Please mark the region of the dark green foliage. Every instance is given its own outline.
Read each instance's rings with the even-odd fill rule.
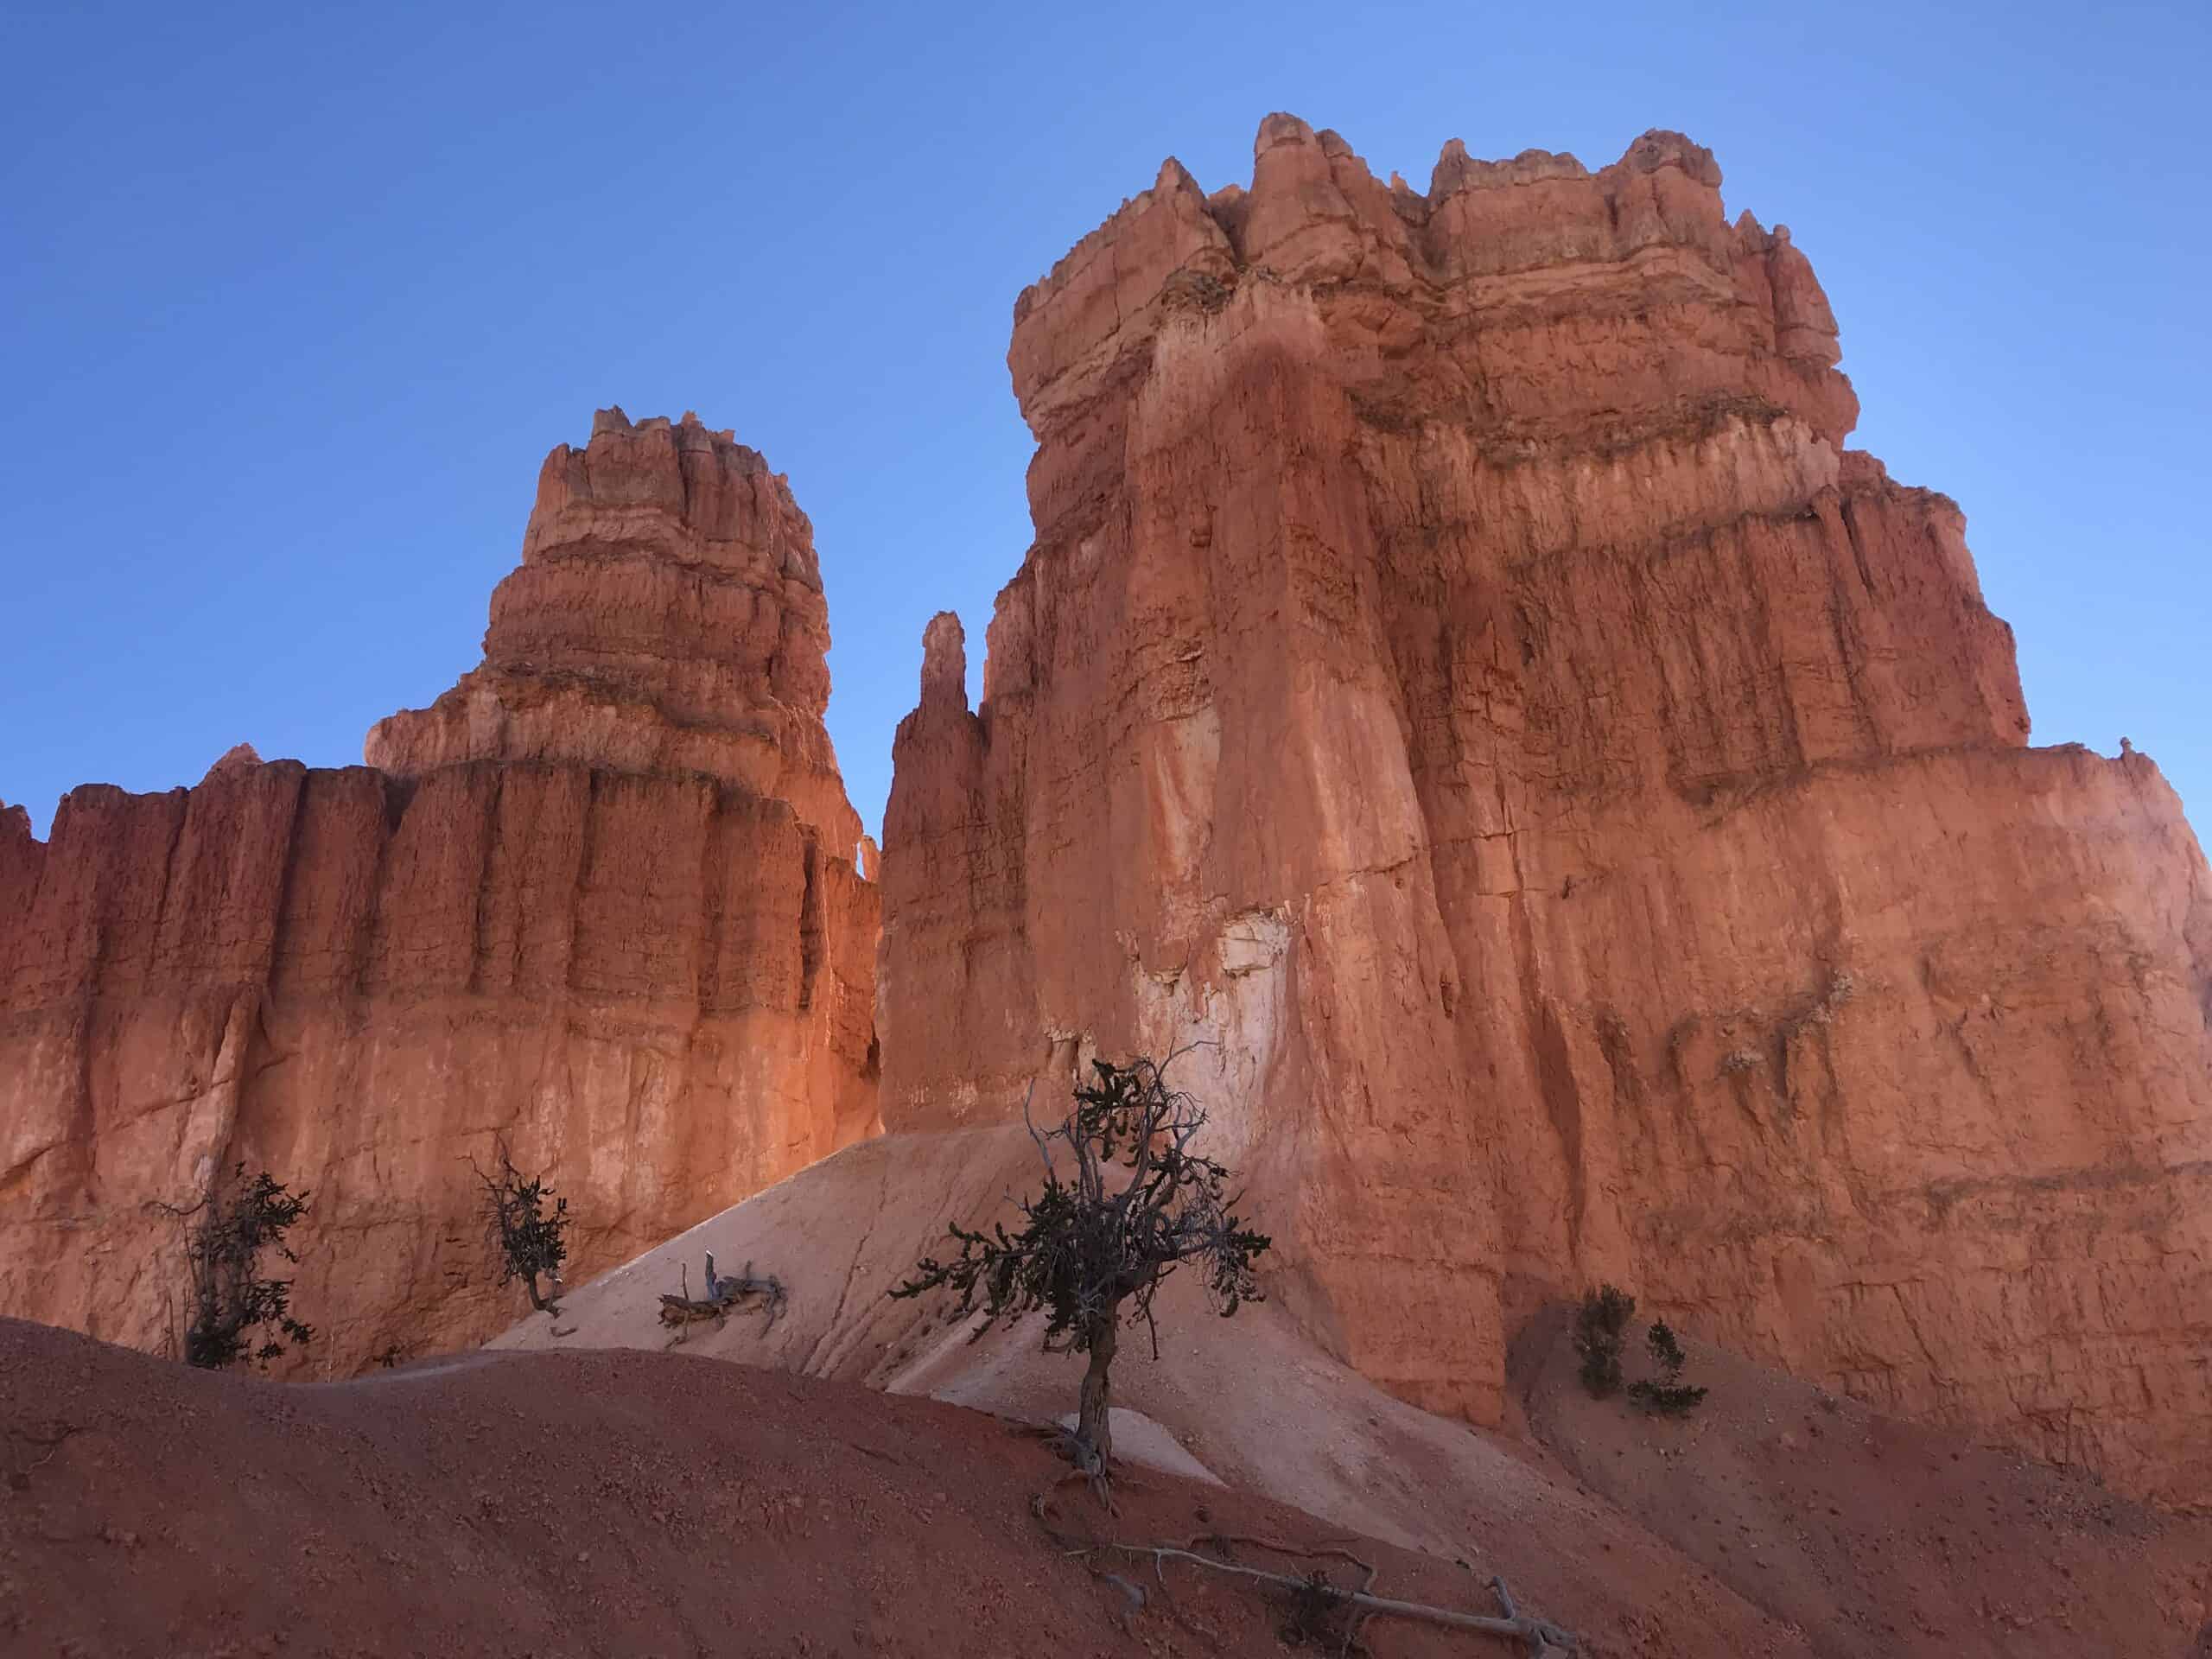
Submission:
[[[292,1315],[289,1306],[290,1281],[261,1276],[262,1252],[271,1249],[287,1263],[298,1258],[283,1243],[284,1235],[308,1210],[309,1193],[292,1194],[264,1169],[249,1182],[243,1161],[232,1171],[232,1192],[226,1197],[216,1188],[194,1210],[180,1213],[200,1217],[188,1231],[186,1249],[190,1300],[183,1339],[183,1358],[196,1369],[221,1369],[247,1357],[263,1364],[283,1353],[286,1340],[304,1345],[314,1335],[313,1328]]]
[[[1628,1394],[1648,1411],[1664,1415],[1684,1415],[1695,1408],[1709,1392],[1706,1387],[1682,1384],[1680,1379],[1688,1358],[1671,1327],[1663,1321],[1654,1321],[1647,1333],[1647,1345],[1653,1363],[1661,1374],[1657,1379],[1638,1381],[1630,1385]]]
[[[1619,1390],[1622,1383],[1621,1355],[1625,1327],[1635,1312],[1636,1299],[1609,1283],[1586,1294],[1577,1315],[1573,1346],[1580,1358],[1580,1378],[1593,1397],[1607,1398]]]
[[[1260,1295],[1252,1265],[1271,1241],[1239,1221],[1224,1166],[1191,1149],[1207,1115],[1189,1096],[1164,1084],[1161,1065],[1141,1058],[1123,1067],[1095,1060],[1092,1078],[1076,1091],[1074,1109],[1057,1129],[1030,1128],[1046,1163],[1043,1191],[1020,1203],[1020,1224],[1013,1230],[998,1222],[987,1232],[951,1226],[961,1253],[949,1262],[926,1256],[891,1295],[908,1299],[944,1286],[958,1292],[961,1316],[981,1307],[987,1316],[975,1335],[1036,1309],[1046,1311],[1046,1351],[1090,1352],[1093,1378],[1086,1382],[1080,1432],[1092,1448],[1104,1452],[1104,1369],[1111,1359],[1121,1320],[1143,1319],[1158,1341],[1151,1308],[1158,1287],[1184,1264],[1198,1268],[1216,1310],[1225,1318]],[[1056,1142],[1072,1154],[1073,1167],[1065,1177],[1053,1160]],[[1109,1186],[1109,1168],[1128,1172]]]
[[[1076,1109],[1058,1129],[1035,1135],[1046,1156],[1044,1191],[1020,1204],[1024,1225],[1011,1233],[1001,1222],[987,1233],[951,1226],[962,1253],[948,1263],[927,1257],[891,1295],[907,1299],[946,1284],[960,1293],[963,1316],[982,1305],[988,1317],[976,1336],[999,1322],[1040,1308],[1047,1310],[1046,1351],[1085,1351],[1108,1317],[1128,1301],[1128,1317],[1150,1319],[1153,1297],[1160,1284],[1185,1262],[1200,1266],[1217,1312],[1227,1318],[1244,1301],[1261,1300],[1251,1264],[1272,1241],[1242,1225],[1224,1190],[1229,1173],[1223,1166],[1189,1149],[1206,1116],[1187,1096],[1166,1090],[1154,1063],[1141,1058],[1125,1068],[1096,1059],[1094,1081],[1076,1091]],[[1072,1180],[1064,1180],[1052,1161],[1049,1142],[1064,1141],[1077,1154]],[[1130,1177],[1114,1192],[1107,1192],[1103,1171],[1111,1164],[1128,1169]]]
[[[565,1198],[556,1198],[543,1176],[524,1179],[516,1168],[503,1141],[496,1143],[498,1169],[490,1174],[471,1164],[486,1189],[486,1230],[500,1264],[500,1285],[519,1279],[524,1282],[533,1309],[557,1315],[558,1306],[537,1287],[540,1274],[547,1277],[549,1293],[557,1294],[561,1282],[560,1270],[567,1254],[565,1234],[570,1222]]]
[[[1348,1616],[1352,1610],[1347,1593],[1332,1584],[1325,1572],[1316,1568],[1287,1592],[1288,1606],[1279,1635],[1287,1646],[1310,1646],[1332,1652],[1344,1652],[1349,1645]]]

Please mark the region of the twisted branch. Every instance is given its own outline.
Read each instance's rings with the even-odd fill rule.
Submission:
[[[1389,1616],[1517,1640],[1535,1656],[1578,1651],[1579,1638],[1550,1622],[1520,1613],[1501,1576],[1490,1582],[1504,1611],[1503,1616],[1482,1615],[1372,1594],[1376,1567],[1343,1548],[1329,1545],[1304,1548],[1249,1535],[1206,1534],[1174,1544],[1143,1544],[1088,1539],[1056,1529],[1051,1518],[1053,1505],[1040,1493],[1032,1499],[1032,1513],[1049,1539],[1069,1557],[1083,1560],[1094,1573],[1128,1586],[1090,1560],[1103,1552],[1151,1558],[1157,1580],[1165,1587],[1164,1564],[1174,1560],[1297,1592],[1311,1587],[1311,1580],[1235,1563],[1198,1553],[1195,1545],[1243,1542],[1293,1558],[1338,1557],[1363,1568],[1367,1575],[1360,1589],[1333,1592],[1360,1617]]]
[[[690,1298],[688,1284],[688,1264],[681,1268],[681,1294],[661,1294],[659,1319],[677,1331],[671,1344],[682,1342],[690,1324],[710,1319],[720,1326],[734,1309],[757,1298],[759,1311],[763,1312],[762,1334],[772,1327],[784,1308],[788,1295],[780,1280],[772,1274],[755,1278],[750,1261],[739,1276],[718,1274],[711,1251],[706,1254],[707,1296],[702,1300]]]

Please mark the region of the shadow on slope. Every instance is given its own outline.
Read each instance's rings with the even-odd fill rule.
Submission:
[[[1028,1508],[1064,1468],[1041,1443],[1001,1421],[933,1402],[753,1368],[638,1351],[466,1357],[309,1386],[201,1373],[48,1326],[0,1319],[0,1650],[86,1656],[308,1654],[976,1656],[1279,1654],[1287,1596],[1186,1567],[1114,1565],[1147,1592],[1142,1611],[1053,1545]],[[1432,1558],[1327,1535],[1307,1516],[1220,1488],[1153,1476],[1124,1490],[1118,1522],[1063,1493],[1059,1523],[1084,1535],[1176,1543],[1217,1531],[1308,1544],[1345,1542],[1377,1570],[1376,1592],[1488,1614],[1496,1605],[1470,1572]],[[1421,1656],[1496,1649],[1495,1641],[1402,1622],[1368,1626],[1373,1652]],[[1243,1546],[1237,1559],[1280,1572],[1310,1567]]]
[[[2212,1655],[2212,1522],[2162,1516],[2107,1491],[2090,1478],[2023,1459],[2017,1452],[1884,1416],[1857,1402],[1693,1340],[1687,1377],[1712,1389],[1705,1405],[1685,1420],[1653,1419],[1618,1400],[1595,1401],[1579,1385],[1568,1311],[1556,1308],[1535,1320],[1513,1347],[1509,1373],[1535,1435],[1580,1479],[1759,1606],[1813,1633],[1821,1653],[1871,1656],[1921,1651],[1979,1656],[2126,1654]],[[1626,1368],[1630,1379],[1650,1374],[1638,1320]]]
[[[1272,1304],[1248,1306],[1229,1323],[1211,1318],[1187,1279],[1162,1294],[1160,1358],[1139,1332],[1123,1339],[1115,1395],[1228,1484],[1471,1570],[1476,1584],[1500,1573],[1530,1605],[1581,1633],[1593,1653],[2049,1654],[2188,1654],[2204,1615],[2212,1526],[2161,1519],[2069,1478],[1838,1403],[1851,1433],[1784,1448],[1768,1413],[1822,1411],[1802,1384],[1693,1344],[1699,1378],[1715,1385],[1705,1411],[1688,1424],[1658,1424],[1580,1392],[1560,1319],[1542,1322],[1516,1345],[1515,1388],[1531,1438],[1479,1432],[1404,1405],[1344,1366]],[[749,1262],[786,1281],[789,1308],[772,1330],[745,1313],[690,1331],[679,1351],[781,1367],[1044,1422],[1072,1408],[1080,1363],[1039,1352],[1036,1319],[972,1341],[949,1306],[889,1301],[886,1294],[957,1218],[975,1224],[1035,1184],[1035,1148],[1020,1127],[883,1138],[846,1149],[569,1295],[558,1322],[536,1316],[497,1339],[495,1348],[667,1345],[657,1300],[688,1268],[696,1294],[708,1249],[726,1272]],[[1983,1506],[1948,1560],[1916,1532],[1969,1500]],[[1791,1473],[1790,1453],[1826,1465],[1821,1499]],[[2056,1540],[2050,1527],[2086,1506],[2108,1518]],[[1921,1468],[1939,1452],[1958,1480],[1923,1480]],[[1889,1449],[1911,1444],[1917,1465]]]

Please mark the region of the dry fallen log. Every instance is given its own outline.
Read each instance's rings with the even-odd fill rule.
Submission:
[[[1054,1527],[1051,1499],[1040,1493],[1032,1499],[1033,1514],[1050,1539],[1069,1556],[1083,1560],[1091,1571],[1131,1594],[1135,1587],[1097,1566],[1090,1558],[1103,1552],[1152,1558],[1155,1578],[1165,1586],[1164,1564],[1177,1561],[1264,1583],[1298,1595],[1313,1595],[1320,1580],[1272,1572],[1197,1553],[1197,1545],[1244,1543],[1294,1559],[1334,1556],[1362,1567],[1367,1576],[1361,1590],[1323,1588],[1329,1599],[1352,1611],[1355,1622],[1344,1638],[1348,1648],[1358,1622],[1373,1616],[1403,1618],[1446,1627],[1516,1639],[1535,1658],[1579,1651],[1579,1637],[1550,1622],[1521,1613],[1501,1576],[1490,1581],[1503,1611],[1502,1615],[1482,1615],[1371,1594],[1376,1571],[1372,1565],[1337,1547],[1305,1548],[1261,1537],[1206,1534],[1174,1544],[1146,1544],[1084,1538]],[[1131,1596],[1141,1605],[1141,1592]]]
[[[773,1275],[755,1278],[749,1261],[741,1275],[725,1276],[717,1274],[712,1252],[706,1254],[707,1297],[695,1300],[689,1294],[688,1267],[682,1269],[681,1294],[661,1294],[659,1320],[677,1331],[672,1342],[682,1342],[690,1324],[710,1320],[720,1325],[732,1311],[754,1306],[764,1314],[762,1333],[772,1326],[783,1310],[787,1296],[779,1279]]]

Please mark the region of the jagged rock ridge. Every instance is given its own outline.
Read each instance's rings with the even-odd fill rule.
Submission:
[[[1541,152],[1485,164],[1448,145],[1426,194],[1376,180],[1338,137],[1279,115],[1260,129],[1252,187],[1205,194],[1175,162],[1019,300],[1008,365],[1038,447],[1028,484],[1037,540],[996,603],[980,710],[968,710],[957,620],[931,622],[919,707],[900,728],[883,855],[883,1116],[894,1131],[1001,1120],[1080,1056],[1207,1037],[1185,1079],[1214,1096],[1285,1264],[1281,1290],[1310,1332],[1417,1403],[1498,1419],[1507,1339],[1538,1302],[1611,1278],[1694,1331],[1900,1411],[1972,1425],[2169,1498],[2212,1494],[2212,879],[2173,796],[2148,759],[2032,749],[2008,630],[1983,604],[1957,507],[1844,446],[1857,414],[1825,296],[1787,231],[1724,217],[1713,156],[1678,134],[1650,133],[1602,170]]]
[[[873,1010],[877,894],[852,866],[859,835],[824,728],[826,615],[807,521],[757,455],[687,421],[630,423],[602,411],[588,449],[552,452],[517,572],[495,594],[485,664],[430,709],[382,721],[367,741],[372,766],[317,771],[232,749],[196,788],[137,797],[95,785],[70,792],[41,845],[19,809],[0,818],[0,1309],[151,1347],[175,1328],[178,1224],[152,1206],[194,1203],[213,1172],[241,1159],[314,1192],[297,1270],[296,1308],[321,1331],[304,1363],[321,1373],[474,1339],[512,1318],[516,1292],[494,1287],[470,1168],[503,1133],[524,1168],[549,1171],[577,1218],[575,1277],[621,1259],[877,1127]]]

